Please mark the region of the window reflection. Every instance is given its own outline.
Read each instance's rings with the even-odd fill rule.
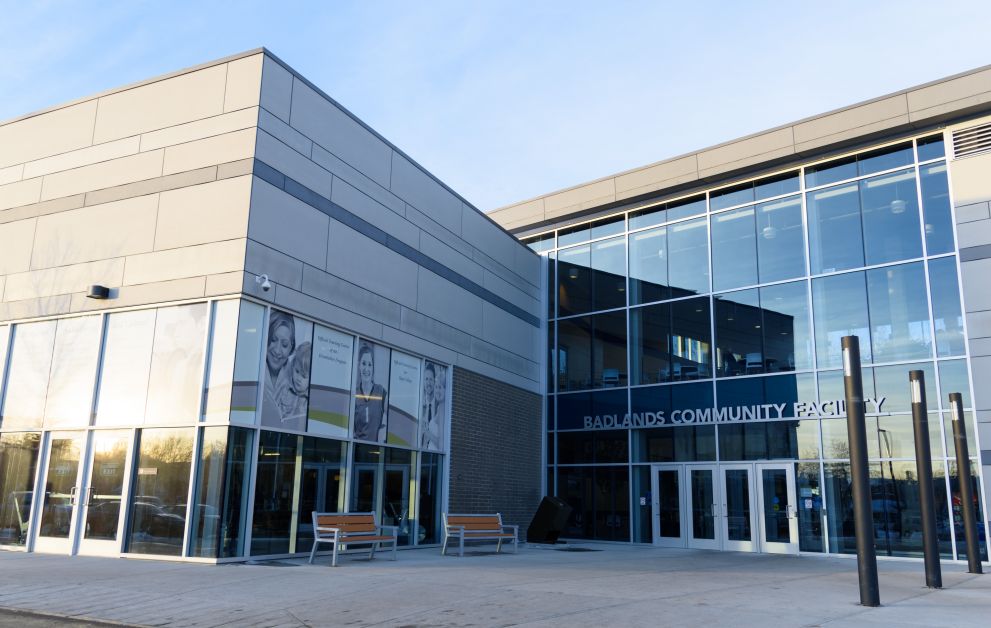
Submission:
[[[954,248],[954,241],[948,182],[946,172],[947,168],[945,162],[920,167],[920,184],[922,193],[924,222],[927,252],[930,255],[953,252]]]
[[[866,274],[874,362],[884,362],[931,357],[931,331],[925,291],[925,275],[923,265],[919,263],[869,270]]]
[[[126,551],[133,553],[177,556],[181,554],[187,509],[187,503],[193,447],[193,428],[175,428],[171,429],[147,429],[141,431],[130,507],[128,543]]]
[[[716,291],[757,284],[757,241],[755,229],[755,209],[751,206],[717,214],[711,217],[712,244],[713,286]]]
[[[0,545],[22,546],[26,544],[32,508],[35,477],[38,463],[40,440],[40,433],[9,433],[0,435]]]
[[[841,340],[843,336],[858,335],[862,362],[871,362],[870,338],[865,277],[862,272],[851,273],[814,279],[812,284],[818,368],[836,368],[842,366]]]
[[[861,181],[859,185],[863,219],[865,257],[867,265],[871,265],[919,257],[922,253],[916,183],[913,169],[897,172]]]
[[[93,383],[95,379],[101,336],[102,319],[99,315],[58,320],[45,413],[45,427],[80,427],[89,425],[92,411]]]
[[[176,423],[194,421],[198,416],[201,396],[206,328],[208,320],[206,303],[158,309],[150,368],[146,419],[147,423]]]
[[[21,324],[15,327],[12,342],[9,371],[6,387],[6,398],[3,408],[2,426],[6,430],[28,427],[41,427],[43,419],[54,345],[56,328],[55,320],[37,323]]]
[[[857,184],[846,184],[808,194],[809,232],[809,241],[812,273],[816,274],[864,266],[863,238]]]
[[[146,403],[155,322],[156,309],[110,314],[108,318],[95,424],[99,426],[116,426],[142,422]]]
[[[621,311],[558,321],[558,389],[563,391],[622,386],[627,385],[626,361],[626,311]]]
[[[762,283],[803,276],[805,272],[805,245],[800,197],[792,197],[757,205],[757,223],[758,275]]]
[[[935,329],[937,356],[942,357],[962,355],[967,351],[963,331],[963,314],[960,299],[960,292],[956,266],[956,257],[929,260],[929,271],[931,298]]]
[[[668,226],[668,275],[671,288],[671,296],[675,298],[708,292],[709,280],[709,273],[706,219],[698,219]]]

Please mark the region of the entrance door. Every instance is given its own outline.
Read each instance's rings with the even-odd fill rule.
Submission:
[[[79,490],[79,479],[81,475],[81,463],[86,437],[86,432],[54,432],[50,434],[44,476],[44,485],[38,489],[42,492],[41,509],[34,547],[34,551],[72,554],[78,516]]]
[[[50,435],[45,472],[45,485],[34,551],[70,554],[119,555],[123,496],[125,492],[129,465],[130,431],[98,431],[88,435],[83,432],[54,432]]]
[[[753,507],[754,497],[752,488],[753,466],[745,463],[745,465],[723,465],[719,467],[721,495],[722,499],[721,505],[723,545],[724,549],[738,551],[757,551],[755,530],[756,519]]]
[[[129,475],[126,470],[130,468],[130,451],[131,431],[95,431],[91,435],[85,476],[88,480],[79,493],[80,519],[83,523],[78,553],[89,555],[118,555],[121,549],[120,534],[123,527],[123,506]]]
[[[795,554],[799,552],[797,510],[795,502],[795,489],[794,466],[790,464],[756,464],[760,527],[760,551],[770,553],[784,553]]]
[[[718,486],[718,467],[714,465],[686,465],[686,476],[687,511],[689,515],[688,530],[688,546],[693,548],[720,549],[719,515],[720,510]]]
[[[683,494],[684,480],[683,465],[655,465],[653,469],[652,484],[653,506],[654,519],[653,523],[654,541],[656,545],[671,547],[686,547],[684,508],[685,498]]]

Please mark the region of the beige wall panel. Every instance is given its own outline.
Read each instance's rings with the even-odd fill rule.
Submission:
[[[10,209],[4,211],[0,211],[0,224],[4,224],[78,208],[84,205],[85,195],[80,194],[74,196],[57,199],[50,201],[28,205]]]
[[[324,214],[264,181],[256,178],[252,186],[251,209],[248,232],[251,239],[319,268],[325,268],[327,257],[328,235],[330,219]]]
[[[290,119],[293,79],[293,75],[281,65],[266,55],[263,62],[262,83],[260,102],[261,106],[284,121],[288,123]]]
[[[699,171],[715,168],[721,165],[758,158],[766,154],[793,147],[794,141],[791,127],[788,127],[730,143],[713,149],[704,151],[697,154],[697,163]]]
[[[562,209],[590,202],[601,203],[608,202],[615,199],[615,179],[608,179],[591,183],[572,189],[553,194],[544,198],[545,215],[549,217]]]
[[[795,155],[795,147],[791,145],[787,146],[764,153],[743,158],[736,161],[724,163],[705,168],[700,168],[699,175],[702,178],[710,177],[767,161],[783,157],[789,157]]]
[[[96,205],[49,215],[38,218],[30,268],[39,269],[103,259],[113,258],[151,251],[154,243],[155,225],[158,197],[154,194],[101,205]]]
[[[0,168],[0,186],[19,181],[23,178],[24,166],[23,164],[19,164],[5,168]]]
[[[801,143],[862,127],[901,116],[905,116],[907,121],[908,108],[907,99],[903,94],[850,109],[844,110],[831,115],[819,117],[793,126],[795,143]]]
[[[244,176],[206,184],[182,188],[162,193],[160,198],[154,248],[160,250],[245,237],[247,233],[251,186],[251,176]]]
[[[36,228],[37,219],[29,219],[0,225],[0,275],[24,272],[30,269],[31,252]]]
[[[99,143],[188,122],[223,113],[224,94],[227,70],[226,64],[207,68],[105,96],[100,98],[93,141]]]
[[[988,182],[991,177],[991,153],[950,161],[950,175],[953,192],[953,198],[956,205],[960,206],[982,202],[991,199],[991,191],[988,186]]]
[[[228,112],[258,105],[260,97],[263,53],[227,63],[227,76],[224,103],[224,111]]]
[[[98,284],[110,287],[120,286],[125,266],[123,258],[119,258],[26,272],[8,276],[4,294],[4,301],[16,301],[85,291],[89,285]]]
[[[25,164],[23,177],[30,178],[106,161],[138,153],[140,138],[135,136],[53,156]]]
[[[43,182],[42,178],[36,178],[0,186],[0,210],[36,203],[40,200]]]
[[[111,308],[128,307],[205,297],[205,288],[206,278],[201,276],[175,280],[156,282],[132,286],[125,286],[112,290],[110,299],[106,300],[89,299],[83,294],[79,293],[71,295],[71,308],[73,312],[93,311]]]
[[[907,115],[886,119],[860,127],[843,130],[831,135],[818,138],[809,141],[796,143],[795,152],[800,155],[812,153],[821,149],[846,140],[861,140],[865,136],[875,133],[884,133],[893,128],[899,128],[909,125],[910,121]]]
[[[30,299],[14,302],[0,302],[0,320],[5,321],[34,318],[44,316],[53,316],[69,313],[72,301],[71,295],[65,294],[56,296],[37,299]]]
[[[146,151],[173,145],[253,127],[258,123],[258,108],[249,108],[143,134],[140,140],[140,151]]]
[[[124,278],[124,285],[131,285],[197,276],[224,273],[243,269],[245,253],[245,239],[241,239],[131,256],[126,259]]]
[[[913,112],[936,107],[962,99],[971,98],[976,94],[991,92],[991,69],[951,80],[940,82],[934,85],[910,92],[907,97],[909,110]]]
[[[0,275],[0,295],[2,295],[5,289],[6,280],[6,276],[2,275]]]
[[[41,201],[115,186],[161,176],[163,156],[164,150],[158,150],[78,168],[45,176],[43,185]]]
[[[521,223],[523,224],[542,221],[544,218],[544,199],[540,198],[511,206],[502,208],[489,212],[487,215],[497,223],[504,227],[511,223]]]
[[[0,126],[0,167],[5,167],[85,147],[91,145],[95,118],[97,109],[97,100],[92,100]]]
[[[615,185],[617,193],[629,191],[634,189],[652,186],[674,179],[683,180],[687,177],[697,177],[698,165],[696,155],[689,156],[669,161],[621,175],[615,177]]]
[[[211,275],[206,277],[205,296],[216,296],[236,293],[240,293],[246,274],[242,271],[234,271],[234,272]]]
[[[250,128],[230,133],[168,147],[165,150],[163,173],[166,175],[216,164],[230,162],[247,158],[253,156],[254,152],[256,129]]]

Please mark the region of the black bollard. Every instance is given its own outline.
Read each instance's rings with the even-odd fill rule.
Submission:
[[[924,372],[920,370],[911,370],[909,374],[918,482],[926,584],[930,588],[942,588],[941,571],[936,523],[934,486],[932,473],[931,448],[929,436],[927,407]]]
[[[950,393],[949,397],[952,413],[952,426],[957,460],[958,482],[960,488],[961,510],[961,515],[963,519],[967,550],[968,572],[978,574],[982,573],[981,559],[976,525],[975,498],[973,489],[962,397],[961,393]]]
[[[846,336],[841,339],[848,434],[851,463],[851,473],[861,605],[872,607],[880,606],[876,553],[875,549],[871,492],[869,477],[868,455],[859,340],[857,336]]]

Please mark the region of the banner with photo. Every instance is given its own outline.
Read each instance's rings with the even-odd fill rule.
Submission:
[[[312,350],[313,323],[273,308],[270,315],[265,353],[264,380],[264,391],[261,422],[262,426],[296,430],[305,430],[308,407],[309,384]]]
[[[448,367],[426,360],[422,380],[422,391],[419,420],[420,430],[420,447],[425,450],[434,451],[443,451],[445,447],[445,432],[447,409],[450,405],[448,395]]]
[[[354,368],[354,408],[353,435],[354,439],[384,443],[386,436],[386,405],[388,394],[391,350],[387,347],[360,339]]]
[[[421,359],[393,350],[391,361],[389,402],[387,424],[387,444],[409,447],[415,447],[417,436],[417,420],[419,400]]]
[[[348,431],[348,421],[351,399],[352,363],[354,348],[354,337],[316,324],[314,332],[312,370],[310,381],[310,394],[307,431],[311,433],[342,438],[346,438]]]

